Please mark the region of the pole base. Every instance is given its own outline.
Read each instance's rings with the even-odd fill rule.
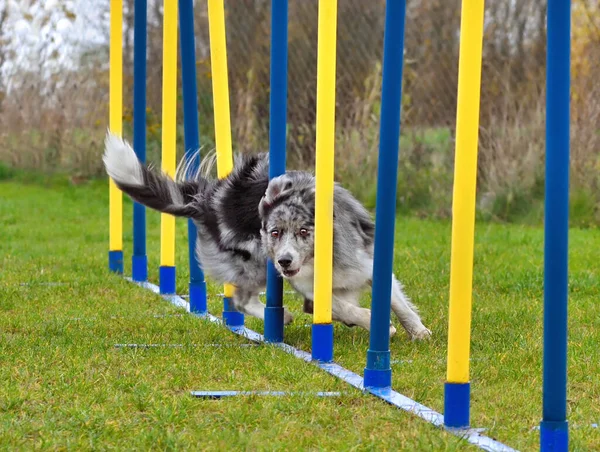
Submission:
[[[232,302],[230,297],[224,297],[223,300],[224,304],[224,308],[222,316],[226,326],[231,327],[240,327],[244,326],[244,314],[234,309]]]
[[[391,388],[391,376],[392,374],[390,364],[390,351],[379,351],[367,350],[367,364],[364,370],[364,388]]]
[[[207,305],[206,283],[204,281],[200,282],[189,282],[189,294],[190,312],[194,314],[200,315],[204,315],[208,312]]]
[[[143,282],[147,281],[147,277],[148,273],[147,268],[147,255],[133,255],[132,258],[132,277],[133,281],[139,282]]]
[[[264,313],[265,317],[264,326],[264,336],[266,342],[275,343],[283,342],[284,330],[284,325],[283,321],[284,317],[284,311],[283,307],[265,307]]]
[[[540,450],[543,452],[567,452],[568,450],[569,439],[568,426],[568,421],[542,421],[540,424]]]
[[[327,324],[312,324],[312,359],[316,361],[325,362],[333,362],[333,325],[329,323]]]
[[[114,251],[109,251],[109,270],[115,273],[122,274],[123,272],[123,250],[116,250]]]
[[[445,385],[444,410],[444,424],[446,428],[463,429],[469,428],[470,422],[470,383],[454,383],[446,382]]]
[[[159,266],[159,282],[160,294],[175,294],[175,279],[176,274],[174,266]]]

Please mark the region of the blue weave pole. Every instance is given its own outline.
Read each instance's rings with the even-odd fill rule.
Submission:
[[[405,11],[405,0],[387,0],[386,5],[384,40],[382,95],[380,125],[380,137],[377,186],[375,240],[372,297],[372,309],[370,331],[370,341],[364,373],[364,387],[382,388],[391,386],[390,352],[389,348],[390,340],[389,336],[394,242],[397,182],[399,147],[401,96],[403,60]]]
[[[179,0],[180,42],[184,113],[184,129],[185,157],[187,161],[191,160],[186,177],[195,174],[198,168],[200,155],[195,153],[199,150],[198,108],[195,47],[193,8],[193,0]],[[193,221],[189,218],[188,225],[189,265],[190,273],[189,292],[190,312],[202,315],[207,312],[207,301],[205,277],[195,253],[196,245],[197,231]]]
[[[287,115],[287,58],[288,36],[288,0],[272,0],[271,27],[270,94],[269,164],[269,179],[273,178],[285,173],[286,167],[286,137]],[[266,342],[283,342],[283,321],[284,317],[283,300],[283,281],[270,259],[267,263],[267,281],[264,334]]]
[[[540,450],[545,451],[568,451],[567,396],[567,317],[568,295],[568,233],[569,211],[569,137],[570,115],[570,36],[571,0],[549,0],[547,10],[546,128],[545,222],[544,265],[544,320],[543,383],[543,416],[540,428]]]
[[[133,88],[133,148],[139,160],[145,164],[146,158],[146,76],[147,26],[147,0],[135,0],[134,7],[134,62],[133,75],[134,79]],[[133,207],[133,245],[132,268],[132,280],[140,282],[147,281],[148,267],[146,247],[146,208],[141,204],[134,202]]]

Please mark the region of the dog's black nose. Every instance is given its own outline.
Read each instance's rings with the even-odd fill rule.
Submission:
[[[291,265],[292,261],[292,260],[291,256],[287,255],[285,255],[278,259],[279,266],[280,265],[283,269],[287,268]]]

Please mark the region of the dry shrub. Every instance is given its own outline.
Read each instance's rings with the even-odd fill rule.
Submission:
[[[0,113],[0,161],[17,168],[47,172],[67,172],[76,176],[97,176],[102,174],[101,149],[106,126],[108,107],[106,73],[99,71],[63,72],[55,75],[49,80],[42,80],[37,73],[22,73],[17,84],[3,103]]]
[[[586,93],[584,106],[580,109],[580,113],[572,123],[571,132],[571,217],[573,223],[583,226],[600,225],[600,85],[596,82]]]
[[[523,205],[539,195],[539,190],[543,186],[545,113],[543,103],[539,102],[534,109],[523,109],[513,105],[507,105],[504,111],[491,115],[487,125],[480,128],[480,141],[478,161],[478,176],[479,208],[485,213],[491,213],[505,219],[515,214],[524,213],[519,211]]]

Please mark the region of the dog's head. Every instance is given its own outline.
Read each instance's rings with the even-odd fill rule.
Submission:
[[[302,270],[304,266],[313,264],[314,248],[315,179],[311,174],[303,172],[295,172],[291,171],[270,181],[264,196],[259,205],[259,212],[262,226],[261,231],[262,241],[269,257],[279,272],[286,278],[295,278]]]

